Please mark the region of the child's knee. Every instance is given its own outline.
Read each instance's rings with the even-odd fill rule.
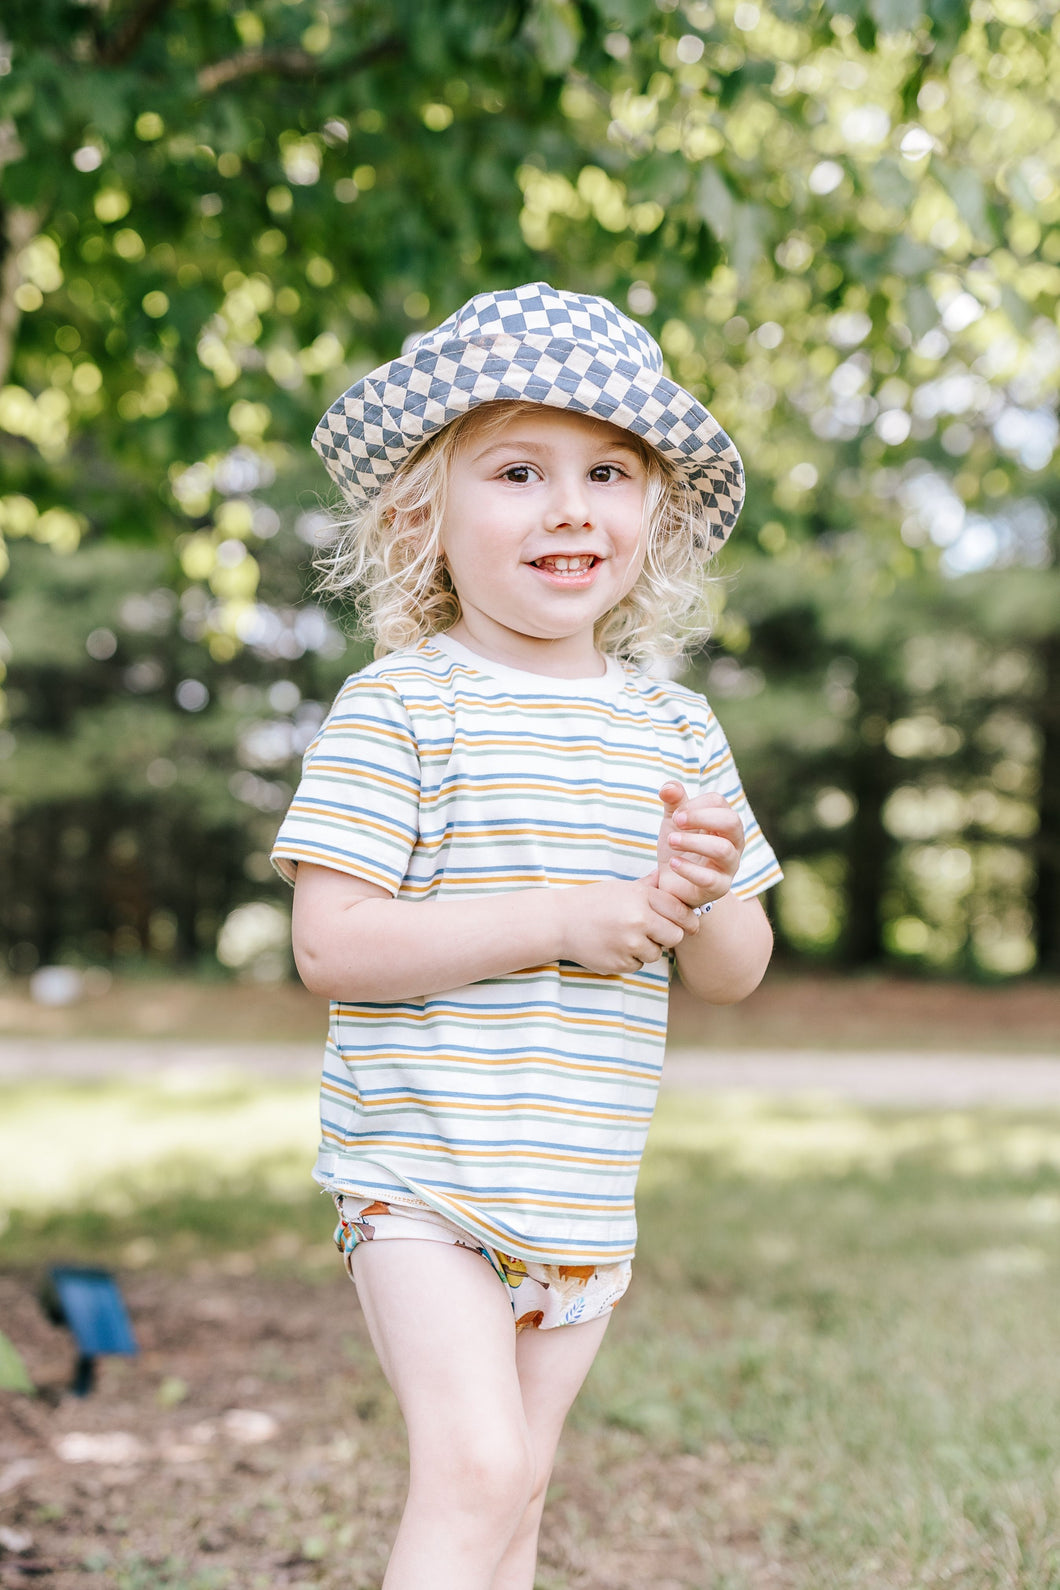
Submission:
[[[449,1433],[442,1452],[422,1453],[419,1465],[413,1452],[413,1484],[420,1478],[426,1479],[432,1489],[446,1492],[446,1508],[471,1513],[477,1518],[494,1520],[498,1527],[515,1529],[533,1498],[538,1478],[531,1443],[525,1431],[494,1428]],[[423,1464],[434,1470],[428,1476],[423,1474]]]

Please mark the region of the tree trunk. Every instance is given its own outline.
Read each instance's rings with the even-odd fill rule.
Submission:
[[[883,823],[883,807],[894,786],[895,765],[884,739],[897,707],[889,681],[877,671],[877,660],[864,655],[859,658],[858,683],[860,710],[856,724],[857,744],[849,759],[849,789],[857,809],[847,831],[846,923],[839,947],[839,958],[844,967],[859,968],[880,962],[885,957],[883,900],[894,845]]]
[[[0,220],[0,387],[5,383],[12,361],[15,337],[21,316],[14,297],[22,279],[17,257],[21,251],[37,233],[41,219],[41,211],[26,208],[10,207]],[[0,172],[4,164],[2,146],[0,144]]]
[[[1045,637],[1040,652],[1043,674],[1038,723],[1042,738],[1040,771],[1039,826],[1035,844],[1036,880],[1031,902],[1033,925],[1032,931],[1039,972],[1060,976],[1060,633]]]

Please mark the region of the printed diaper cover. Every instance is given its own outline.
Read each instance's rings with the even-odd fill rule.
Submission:
[[[340,1221],[333,1236],[352,1280],[356,1281],[351,1261],[357,1245],[367,1241],[400,1238],[438,1241],[466,1248],[485,1257],[506,1288],[515,1315],[517,1331],[532,1328],[548,1329],[595,1319],[608,1314],[626,1292],[632,1275],[629,1260],[613,1265],[544,1265],[522,1260],[481,1245],[472,1235],[427,1207],[396,1205],[347,1193],[333,1195]]]

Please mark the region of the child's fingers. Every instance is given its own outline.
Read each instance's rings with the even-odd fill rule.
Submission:
[[[674,825],[683,831],[714,832],[733,837],[744,832],[740,816],[720,795],[708,794],[698,797],[695,801],[681,807],[673,816]]]
[[[659,888],[652,891],[650,902],[657,915],[664,918],[683,934],[693,934],[699,931],[700,918],[695,915],[691,904],[670,891]],[[675,883],[681,881],[674,878]],[[679,937],[674,942],[679,942]]]
[[[683,859],[693,863],[702,862],[714,864],[727,871],[735,871],[742,853],[742,846],[727,837],[701,832],[670,835],[670,861]]]
[[[726,868],[717,865],[696,863],[686,858],[672,859],[670,865],[675,879],[685,881],[693,889],[697,896],[707,890],[708,896],[729,889],[736,867]]]
[[[686,935],[680,927],[670,921],[659,918],[651,930],[646,936],[646,943],[648,947],[639,957],[646,964],[658,959],[663,952],[677,948]]]
[[[697,933],[702,919],[694,914],[694,908],[705,903],[708,894],[713,898],[725,892],[730,880],[726,878],[722,884],[717,878],[712,879],[713,888],[698,885],[682,872],[668,870],[665,876],[665,884],[661,892],[678,907],[682,914],[680,918],[682,924],[691,919],[691,924],[684,930],[689,933]],[[660,913],[666,908],[659,906]]]

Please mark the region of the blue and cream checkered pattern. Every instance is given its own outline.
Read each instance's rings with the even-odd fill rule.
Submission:
[[[364,377],[333,404],[314,431],[313,444],[346,497],[356,504],[366,501],[423,441],[475,406],[496,400],[522,400],[601,418],[632,432],[657,449],[700,495],[712,527],[711,549],[721,546],[737,519],[744,493],[742,465],[734,445],[705,407],[664,374],[662,352],[648,333],[604,298],[561,292],[541,282],[479,295],[391,361]]]

